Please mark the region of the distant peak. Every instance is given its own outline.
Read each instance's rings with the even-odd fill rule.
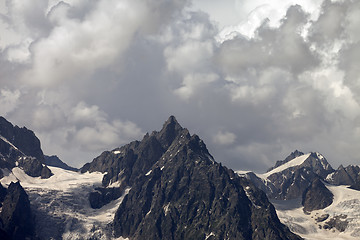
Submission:
[[[160,132],[171,130],[171,131],[176,130],[181,130],[183,129],[176,119],[172,114],[168,119],[163,125],[163,127],[161,131]]]
[[[173,115],[168,118],[168,119],[163,125],[163,126],[160,132],[156,133],[157,136],[156,136],[162,145],[162,146],[166,148],[170,146],[172,142],[184,129],[178,122],[174,116]]]
[[[175,124],[179,124],[175,117],[176,116],[171,115],[168,119],[164,124],[164,125]]]
[[[298,150],[293,151],[295,152],[289,153],[291,154],[284,159],[285,160],[280,160],[276,162],[274,166],[268,169],[267,172],[269,172],[278,167],[294,159],[303,155],[304,155],[304,153]]]
[[[290,154],[297,155],[304,155],[304,153],[298,150],[296,150]]]

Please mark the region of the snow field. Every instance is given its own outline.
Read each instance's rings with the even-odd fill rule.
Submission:
[[[54,167],[49,167],[54,175],[47,179],[36,178],[28,176],[22,169],[15,167],[11,172],[7,170],[2,170],[5,177],[0,180],[3,185],[8,185],[12,182],[19,181],[28,194],[36,221],[37,227],[37,231],[42,239],[64,239],[68,240],[79,239],[87,239],[92,238],[102,240],[107,240],[114,239],[111,235],[111,229],[109,225],[113,219],[116,211],[123,199],[130,189],[126,189],[124,195],[120,198],[106,205],[99,209],[91,209],[88,199],[88,195],[96,187],[101,186],[101,182],[104,174],[100,173],[85,173],[83,174]],[[117,240],[125,240],[122,238],[117,238]]]
[[[272,202],[276,209],[278,216],[282,223],[288,226],[290,230],[307,240],[328,240],[332,239],[341,240],[356,240],[360,239],[360,192],[355,190],[350,189],[345,186],[339,186],[327,185],[328,189],[334,194],[334,200],[331,206],[324,209],[313,211],[308,215],[303,212],[303,208],[301,204],[301,199],[289,200],[273,200]],[[335,216],[339,216],[342,215],[346,215],[346,220],[348,221],[348,225],[344,232],[340,232],[335,228],[328,230],[319,227],[319,225],[323,226],[329,219]],[[314,219],[325,214],[329,214],[329,218],[323,222],[319,223]]]

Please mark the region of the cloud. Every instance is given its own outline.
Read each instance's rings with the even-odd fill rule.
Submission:
[[[358,67],[360,50],[358,25],[360,4],[355,1],[249,1],[226,1],[224,8],[242,13],[241,17],[233,17],[231,21],[240,21],[227,28],[229,36],[219,39],[221,30],[213,22],[221,21],[221,16],[211,14],[218,7],[213,3],[202,12],[190,7],[190,1],[128,0],[99,0],[54,1],[38,0],[30,4],[23,4],[19,1],[8,1],[2,5],[0,21],[1,34],[0,41],[0,98],[1,110],[13,123],[33,129],[40,138],[46,153],[57,154],[65,160],[77,166],[89,161],[101,152],[140,138],[144,132],[160,129],[163,121],[174,114],[183,126],[202,137],[217,160],[233,168],[263,171],[295,149],[306,151],[320,151],[337,167],[338,163],[354,163],[358,158],[356,144],[360,139],[360,91]]]
[[[224,132],[220,131],[214,136],[213,140],[216,144],[227,145],[234,143],[236,139],[236,135],[233,133],[225,131],[227,132]]]
[[[0,112],[0,116],[5,116],[5,117],[10,113],[12,112],[18,107],[19,101],[21,94],[19,90],[16,90],[12,91],[8,89],[1,89],[0,92],[0,104],[1,108]]]

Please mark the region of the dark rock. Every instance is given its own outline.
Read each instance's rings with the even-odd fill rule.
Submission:
[[[332,218],[328,221],[325,223],[324,228],[329,230],[335,228],[339,231],[342,232],[344,232],[346,229],[348,225],[348,221],[346,219],[347,216],[345,215],[340,215]]]
[[[74,171],[78,171],[79,169],[72,167],[68,165],[59,159],[56,155],[50,156],[45,155],[45,164],[49,166],[61,168],[67,170]]]
[[[12,239],[5,231],[0,228],[0,239],[3,240],[12,240]]]
[[[90,193],[89,196],[90,206],[95,209],[98,209],[114,200],[118,199],[123,193],[124,192],[123,189],[119,188],[96,188],[95,191]]]
[[[44,156],[40,146],[40,142],[33,132],[24,127],[20,129],[18,126],[14,126],[4,118],[0,116],[0,168],[6,168],[11,169],[17,165],[25,171],[29,175],[35,177],[41,176],[43,178],[47,178],[52,175],[50,170],[45,166],[43,166],[44,162]]]
[[[349,188],[360,191],[360,176],[358,176],[358,177],[355,182],[355,183],[350,186]]]
[[[324,179],[328,174],[333,172],[334,170],[323,156],[317,153],[310,153],[308,157],[299,165],[290,167],[280,171],[276,171],[269,175],[265,181],[260,179],[260,182],[258,179],[254,182],[256,186],[265,191],[269,198],[272,199],[286,200],[298,198],[302,196],[304,192],[310,185],[314,179],[319,178]],[[298,156],[304,155],[303,153],[296,151],[282,161],[278,161],[278,167],[292,160]],[[247,176],[249,178],[253,178],[255,177]]]
[[[35,136],[34,132],[26,128],[27,127],[19,128],[18,126],[14,126],[4,118],[0,116],[0,135],[4,137],[22,151],[25,155],[30,156],[37,158],[40,162],[44,163],[44,156],[41,148],[39,139]]]
[[[0,184],[0,207],[1,207],[3,202],[5,198],[7,193],[7,189],[3,187],[1,183]]]
[[[324,214],[320,216],[315,219],[317,222],[322,222],[328,219],[329,218],[329,214]]]
[[[309,212],[315,210],[323,209],[332,204],[333,200],[333,195],[326,187],[319,178],[316,178],[311,184],[309,188],[304,192],[302,202],[304,209],[303,207],[304,212]]]
[[[9,142],[5,139],[0,138],[0,168],[6,168],[10,169],[14,167],[15,167],[15,163],[20,157],[24,156],[24,154]]]
[[[328,178],[326,180],[330,183],[336,185],[354,185],[357,181],[358,176],[359,178],[360,168],[359,166],[350,165],[346,167],[343,167],[343,165],[340,165],[338,169],[335,172],[328,176]]]
[[[135,141],[120,148],[117,148],[112,151],[106,151],[96,158],[91,163],[85,164],[81,169],[82,174],[87,171],[92,172],[96,171],[103,172],[107,172],[104,176],[102,183],[104,187],[108,186],[114,183],[118,182],[121,189],[124,189],[128,186],[132,186],[138,177],[146,174],[152,167],[155,163],[159,161],[168,148],[177,137],[181,136],[185,137],[189,136],[188,130],[181,127],[174,117],[170,117],[165,123],[161,131],[159,132],[154,131],[151,135],[147,134],[143,137],[142,141]],[[99,193],[93,193],[91,198],[99,197]]]
[[[120,148],[115,149],[112,151],[106,151],[96,158],[90,163],[85,164],[81,169],[82,174],[87,171],[92,172],[96,171],[103,172],[107,172],[103,180],[103,185],[107,186],[112,183],[120,181],[124,184],[131,185],[138,176],[147,173],[151,168],[161,157],[177,136],[182,134],[187,135],[189,134],[187,129],[182,128],[172,115],[165,123],[161,131],[159,132],[154,131],[151,135],[147,134],[144,137],[142,141],[135,141]]]
[[[113,224],[115,237],[123,236],[132,239],[253,239],[261,240],[280,239],[301,239],[292,233],[278,219],[274,208],[267,198],[264,192],[257,188],[245,178],[240,178],[232,171],[215,162],[201,139],[197,135],[190,136],[187,130],[180,127],[172,116],[165,124],[162,131],[145,136],[142,142],[152,137],[156,137],[152,141],[160,143],[162,154],[151,154],[159,160],[154,162],[149,171],[145,168],[138,172],[136,180],[132,182],[131,190],[125,197],[116,213]],[[135,158],[139,163],[149,159]],[[140,154],[139,150],[134,148],[134,153]],[[149,164],[144,162],[138,165]]]
[[[3,224],[2,228],[6,233],[9,236],[13,239],[35,239],[34,234],[35,234],[34,221],[30,207],[29,197],[21,186],[19,182],[16,183],[11,183],[8,188],[7,192],[8,192],[3,203],[2,210],[0,214],[1,219]]]
[[[41,171],[41,178],[44,179],[50,178],[53,174],[52,173],[50,169],[45,165],[45,167],[44,165]]]
[[[19,167],[21,167],[27,175],[34,177],[42,176],[40,177],[42,178],[48,178],[53,175],[52,174],[49,168],[41,163],[37,158],[31,157],[21,157],[18,161]]]

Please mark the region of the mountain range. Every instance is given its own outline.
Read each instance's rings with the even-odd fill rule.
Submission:
[[[336,170],[332,168],[324,156],[316,152],[305,154],[299,151],[294,152],[263,174],[228,169],[212,157],[203,141],[196,134],[192,135],[171,116],[163,125],[161,130],[146,134],[143,139],[102,153],[78,170],[67,165],[55,156],[45,156],[41,149],[39,140],[31,130],[14,126],[4,118],[0,118],[0,202],[2,206],[0,217],[0,239],[250,239],[258,240],[297,239],[325,239],[330,236],[339,239],[357,239],[360,235],[360,217],[359,166],[340,167]]]

